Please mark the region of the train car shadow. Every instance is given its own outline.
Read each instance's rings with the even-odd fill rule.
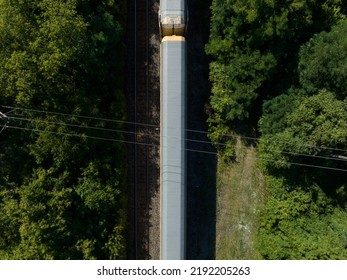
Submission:
[[[186,259],[215,259],[216,224],[216,157],[212,155],[189,153],[188,154],[187,199],[187,221],[186,254]]]
[[[187,137],[187,225],[186,248],[186,259],[215,259],[216,215],[216,180],[217,158],[214,150],[207,137],[206,112],[206,107],[210,94],[210,86],[208,78],[209,72],[209,62],[204,50],[206,44],[208,40],[209,32],[210,10],[211,1],[203,1],[193,0],[188,1],[189,15],[189,21],[187,38],[188,42],[188,73],[187,130],[186,139]]]

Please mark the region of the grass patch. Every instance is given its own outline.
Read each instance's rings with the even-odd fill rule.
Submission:
[[[236,147],[236,162],[230,163],[219,161],[217,173],[217,210],[216,233],[216,259],[260,259],[260,254],[254,247],[259,221],[259,212],[265,201],[265,179],[261,171],[257,165],[257,150],[251,146],[246,146],[238,136]]]

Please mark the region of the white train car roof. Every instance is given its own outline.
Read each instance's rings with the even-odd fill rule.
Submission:
[[[160,10],[165,12],[168,11],[184,11],[186,4],[186,0],[160,0]]]
[[[159,15],[160,29],[162,37],[176,35],[180,36],[184,36],[187,26],[187,19],[188,21],[186,1],[184,0],[161,0],[160,3]]]
[[[186,113],[186,43],[184,37],[178,36],[172,36],[168,37],[164,37],[161,46],[161,175],[161,259],[185,259],[185,233],[186,229],[185,225],[186,221],[185,205],[186,201],[186,180],[185,143]]]

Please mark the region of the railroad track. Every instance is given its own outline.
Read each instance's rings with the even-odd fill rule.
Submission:
[[[156,169],[155,156],[158,152],[159,136],[159,132],[157,128],[159,125],[159,121],[152,117],[152,109],[159,102],[159,98],[153,89],[154,85],[150,75],[151,55],[151,51],[149,36],[153,28],[153,16],[152,3],[148,0],[134,0],[129,1],[128,32],[128,46],[127,77],[126,85],[128,108],[128,120],[131,124],[126,128],[134,133],[127,139],[134,143],[128,146],[129,177],[128,188],[129,223],[127,244],[128,248],[128,259],[149,259],[156,258],[156,249],[151,248],[151,244],[155,244],[156,234],[155,228],[157,222],[151,218],[153,211],[153,196],[157,190],[157,174]]]

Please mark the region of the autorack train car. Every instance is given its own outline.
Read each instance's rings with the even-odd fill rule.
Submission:
[[[162,36],[161,47],[160,84],[161,82],[161,114],[160,165],[161,206],[160,245],[160,255],[161,259],[185,259],[186,255],[186,153],[186,102],[187,92],[186,79],[187,75],[186,71],[187,57],[185,33],[186,29],[187,19],[186,3],[182,0],[161,0],[159,16],[160,31]]]

